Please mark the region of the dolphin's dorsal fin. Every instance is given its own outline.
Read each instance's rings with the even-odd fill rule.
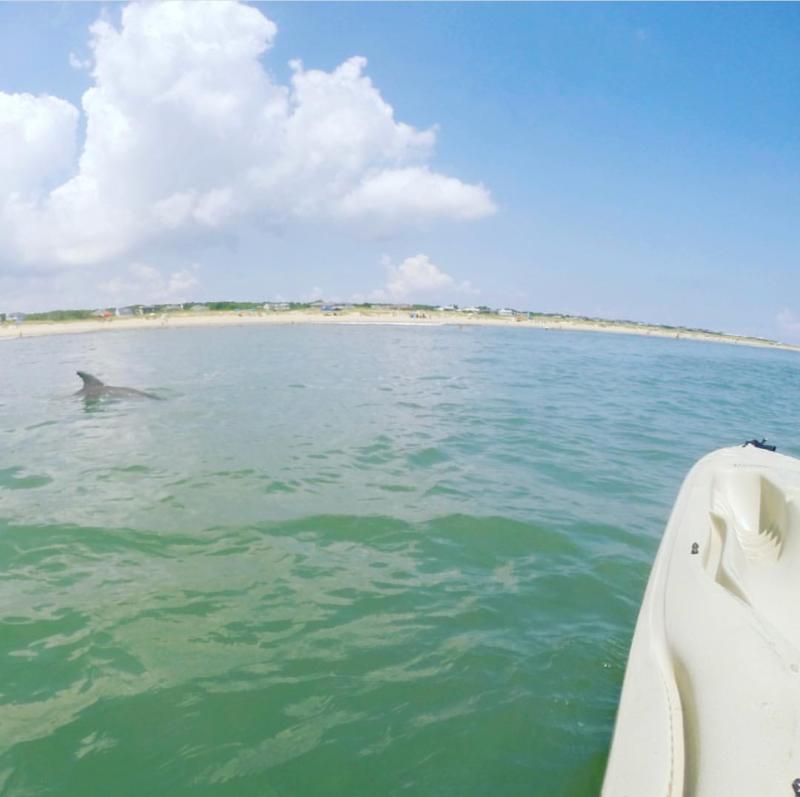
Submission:
[[[105,384],[103,382],[92,375],[82,371],[76,371],[77,375],[81,378],[85,387],[101,387]]]

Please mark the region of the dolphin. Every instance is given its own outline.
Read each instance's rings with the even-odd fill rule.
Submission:
[[[139,398],[160,399],[156,395],[131,388],[106,385],[94,376],[83,371],[76,371],[77,374],[83,382],[83,387],[75,395],[88,400],[96,400],[107,397],[112,398]]]

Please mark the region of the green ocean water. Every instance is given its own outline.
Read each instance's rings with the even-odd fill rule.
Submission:
[[[800,358],[791,353],[671,340],[516,329],[291,326],[103,333],[0,342],[0,795],[459,795],[594,795],[599,791],[632,630],[652,559],[681,480],[695,459],[715,448],[766,435],[785,453],[800,454],[797,418]],[[69,394],[78,389],[77,368],[110,382],[154,390],[166,400],[85,404]]]

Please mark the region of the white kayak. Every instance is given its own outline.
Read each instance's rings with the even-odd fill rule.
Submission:
[[[633,636],[602,793],[603,797],[763,797],[800,794],[800,724],[800,460],[749,446],[717,450],[700,460],[685,478],[654,563]]]

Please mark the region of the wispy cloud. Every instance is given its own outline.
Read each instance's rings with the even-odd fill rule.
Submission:
[[[129,266],[126,276],[114,278],[100,285],[102,293],[115,303],[146,303],[168,301],[184,301],[190,298],[189,292],[200,284],[196,275],[197,265],[165,275],[152,266],[145,263],[135,263]]]
[[[797,318],[794,313],[787,308],[784,308],[776,314],[776,322],[779,329],[785,333],[795,336],[800,335],[800,319]]]
[[[69,52],[69,65],[74,69],[80,71],[87,71],[92,68],[92,63],[91,59],[81,59],[73,52]]]

